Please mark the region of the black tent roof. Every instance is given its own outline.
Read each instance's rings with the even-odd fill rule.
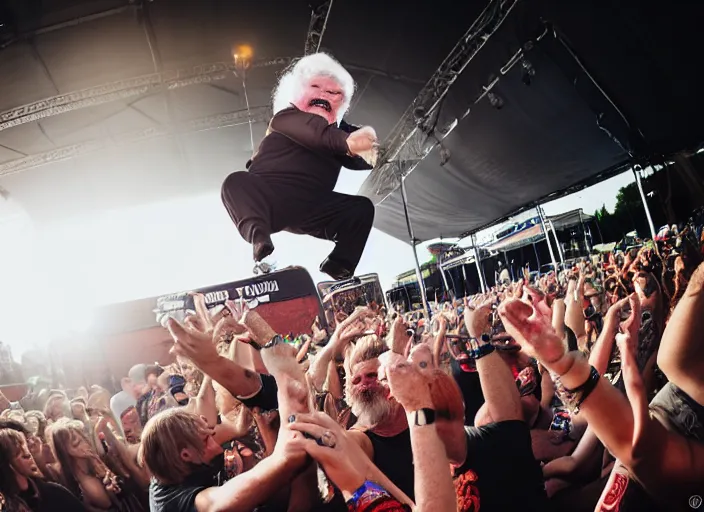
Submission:
[[[37,226],[102,210],[120,208],[216,192],[227,174],[243,167],[252,154],[248,120],[252,118],[255,144],[262,138],[270,115],[270,96],[278,75],[292,59],[303,55],[311,17],[310,4],[324,4],[317,0],[236,0],[2,0],[0,7],[0,186],[24,208]],[[483,7],[482,3],[443,0],[410,7],[402,0],[333,0],[321,45],[348,68],[359,85],[348,120],[375,126],[380,136],[385,137],[430,75]],[[234,74],[233,47],[247,43],[254,50],[253,65],[247,75],[248,115],[241,78]]]
[[[547,1],[519,2],[455,81],[437,112],[435,137],[442,138],[443,129],[458,118],[460,124],[418,164],[422,148],[404,150],[394,166],[381,162],[359,190],[377,203],[375,227],[401,240],[409,241],[400,188],[400,176],[413,169],[405,178],[409,215],[416,241],[464,236],[537,204],[592,184],[630,167],[631,162],[656,160],[676,151],[696,148],[704,139],[702,88],[704,81],[696,63],[704,41],[700,28],[702,4],[682,1],[656,7],[642,2],[625,7],[621,2]],[[506,66],[522,47],[524,59],[512,67]],[[483,94],[496,77],[500,78],[489,94]],[[425,142],[433,145],[432,135]]]
[[[67,217],[217,191],[226,174],[243,166],[251,153],[248,119],[253,121],[255,143],[263,135],[269,115],[270,94],[278,74],[291,59],[302,55],[310,20],[310,0],[233,1],[205,0],[3,0],[0,7],[0,186],[24,208],[38,226]],[[526,55],[537,72],[529,88],[521,82],[521,66],[514,67],[495,87],[505,106],[495,111],[484,98],[445,141],[451,158],[443,168],[435,151],[407,179],[410,208],[418,239],[448,237],[477,229],[551,193],[607,176],[627,160],[626,152],[611,140],[614,135],[636,154],[666,153],[695,145],[704,138],[701,120],[703,80],[697,66],[701,41],[699,2],[677,1],[664,4],[577,1],[518,0],[511,15],[454,84],[440,111],[439,127],[462,115],[519,47],[542,31],[545,19],[553,23],[629,121],[630,129],[553,37],[545,39]],[[321,45],[350,69],[359,86],[348,120],[374,126],[385,139],[424,85],[490,0],[463,2],[448,0],[410,4],[402,0],[334,0]],[[376,226],[398,238],[407,239],[397,192],[379,205]],[[233,74],[232,47],[245,42],[254,48],[254,63],[246,81],[251,112],[246,109],[241,79]],[[378,200],[375,172],[362,191]],[[606,131],[596,126],[597,115]]]

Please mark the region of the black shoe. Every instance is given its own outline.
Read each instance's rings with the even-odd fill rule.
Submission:
[[[327,274],[337,281],[348,279],[354,276],[354,270],[349,268],[345,263],[330,257],[328,257],[320,264],[320,271]]]
[[[269,236],[265,236],[258,239],[253,242],[253,256],[256,263],[260,262],[268,256],[272,254],[274,250],[274,245]]]

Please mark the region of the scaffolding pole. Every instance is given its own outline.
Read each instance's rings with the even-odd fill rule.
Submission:
[[[646,215],[648,223],[651,233],[651,239],[655,241],[656,233],[655,228],[644,191],[642,184],[641,174],[643,170],[640,165],[637,165],[632,168],[643,205]]]
[[[431,312],[428,305],[426,289],[416,249],[417,242],[414,236],[413,230],[408,210],[408,202],[404,178],[401,178],[401,192],[405,218],[411,245],[413,252],[417,280],[425,313],[430,320]]]
[[[552,246],[550,242],[549,234],[546,223],[544,213],[541,206],[537,206],[537,211],[540,218],[541,223],[546,242],[548,246],[549,251],[554,270],[557,274],[558,269],[557,267],[557,263]]]
[[[466,272],[466,268],[464,263],[462,263],[461,267],[464,280],[464,293],[465,297],[467,296],[468,280]]]
[[[440,264],[439,267],[445,289],[448,294],[452,294],[451,293],[448,281],[444,270]]]
[[[565,262],[564,253],[558,238],[556,230],[552,221],[552,220],[548,219],[548,223],[552,232],[554,238],[557,246],[559,258],[560,258],[560,262],[564,265]]]
[[[474,254],[475,262],[480,282],[482,293],[486,293],[486,286],[482,269],[480,261],[480,254],[476,246],[476,237],[472,233],[471,238]]]
[[[580,223],[582,228],[585,244],[585,248],[588,256],[591,251],[591,249],[589,241],[587,237],[587,233],[582,213],[582,209],[580,207],[579,211]]]
[[[541,264],[537,248],[535,241],[532,245],[535,253],[537,265],[538,276],[542,275],[541,274]]]

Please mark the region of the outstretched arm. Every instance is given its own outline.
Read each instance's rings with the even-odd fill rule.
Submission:
[[[704,263],[695,271],[683,296],[674,310],[663,334],[658,352],[657,361],[659,367],[667,376],[669,380],[675,384],[699,404],[704,404],[704,345],[701,341],[701,334],[704,330]]]
[[[198,512],[212,512],[225,510],[232,511],[251,511],[277,493],[280,489],[288,484],[300,469],[301,461],[296,458],[289,458],[272,455],[266,458],[252,469],[235,477],[220,487],[212,487],[200,492],[195,498],[195,507]]]
[[[351,170],[369,170],[373,168],[364,158],[357,156],[351,156],[348,154],[337,158],[344,168]],[[350,134],[362,128],[359,126],[352,125],[342,120],[339,126],[341,130],[348,134]]]

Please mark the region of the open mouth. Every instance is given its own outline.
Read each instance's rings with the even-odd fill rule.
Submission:
[[[476,366],[476,362],[470,358],[467,354],[461,353],[455,358],[462,371],[472,373],[477,371]]]
[[[312,99],[309,103],[310,108],[311,107],[318,107],[323,109],[327,112],[332,112],[332,108],[330,104],[327,100],[321,99]]]

